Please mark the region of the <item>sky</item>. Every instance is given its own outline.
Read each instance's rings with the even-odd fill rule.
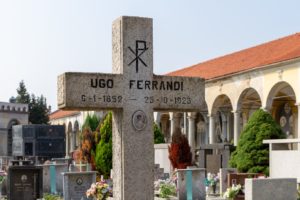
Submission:
[[[122,15],[148,17],[153,18],[154,33],[154,74],[163,74],[250,47],[289,35],[300,32],[299,20],[300,16],[300,0],[250,0],[246,1],[238,0],[141,0],[9,0],[0,0],[0,101],[7,102],[11,96],[16,96],[16,90],[21,80],[25,82],[28,92],[37,96],[44,95],[47,99],[48,104],[52,106],[52,111],[57,109],[56,95],[57,85],[57,76],[65,72],[97,72],[112,73],[112,57],[111,32],[113,20]]]

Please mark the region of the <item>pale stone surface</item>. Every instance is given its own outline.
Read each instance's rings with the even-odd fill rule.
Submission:
[[[170,161],[168,157],[169,155],[168,148],[169,144],[167,143],[165,144],[156,144],[154,145],[155,159],[155,164],[160,164],[160,167],[163,168],[165,173],[170,173],[172,168],[171,165]]]
[[[290,149],[289,150],[289,146],[296,145],[294,144],[299,145],[300,144],[300,140],[298,139],[276,139],[272,140],[264,140],[263,143],[268,144],[269,144],[269,155],[270,163],[269,161],[270,173],[270,177],[273,178],[297,178],[297,182],[300,183],[300,171],[294,169],[299,169],[300,167],[300,150]]]
[[[202,168],[192,168],[188,169],[181,169],[176,171],[177,175],[177,186],[179,191],[178,192],[178,199],[182,200],[186,200],[187,199],[186,182],[187,178],[186,173],[188,171],[192,171],[192,186],[193,200],[205,200],[206,193],[205,190],[205,186],[204,182],[205,178],[206,170]]]
[[[142,101],[133,100],[143,96],[151,96],[151,90],[130,90],[126,89],[124,84],[122,91],[125,99],[129,99],[124,103],[124,107],[122,111],[117,111],[113,113],[113,158],[114,180],[114,199],[122,199],[126,200],[137,199],[154,199],[154,190],[153,186],[154,182],[154,158],[152,126],[153,118],[153,107]],[[152,35],[152,19],[144,18],[126,17],[122,17],[113,22],[113,73],[123,73],[124,82],[133,79],[148,80],[152,79],[153,62]],[[128,47],[135,49],[136,44],[136,40],[140,40],[145,41],[148,49],[141,57],[147,65],[145,68],[141,63],[138,70],[142,70],[137,74],[135,66],[127,66],[134,58]],[[143,129],[138,131],[133,127],[132,120],[134,113],[139,110],[144,113],[143,118],[147,120]]]
[[[246,179],[245,182],[245,200],[271,200],[269,199],[276,200],[296,200],[297,198],[297,184],[296,179],[290,178],[270,178],[266,179]]]

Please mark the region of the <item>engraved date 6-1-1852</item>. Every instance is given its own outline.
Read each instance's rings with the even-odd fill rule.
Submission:
[[[113,103],[121,103],[122,101],[122,96],[112,95],[105,95],[99,96],[95,95],[89,96],[85,95],[81,95],[81,101],[84,102],[89,101],[89,102],[93,101],[91,102],[96,102]]]

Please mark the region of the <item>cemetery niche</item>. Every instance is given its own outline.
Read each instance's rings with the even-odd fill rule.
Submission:
[[[188,77],[161,76],[153,75],[153,36],[152,19],[148,18],[134,17],[127,17],[123,16],[114,21],[113,26],[113,39],[112,43],[113,49],[113,74],[93,73],[78,73],[70,72],[62,74],[58,78],[58,108],[68,110],[113,110],[113,199],[118,200],[147,199],[154,200],[153,182],[154,184],[154,161],[153,122],[153,111],[165,110],[194,111],[200,108],[204,101],[204,80],[200,78]]]
[[[65,130],[64,126],[60,125],[17,125],[13,127],[13,156],[24,157],[38,157],[38,159],[42,161],[49,160],[53,158],[61,158],[65,156]]]

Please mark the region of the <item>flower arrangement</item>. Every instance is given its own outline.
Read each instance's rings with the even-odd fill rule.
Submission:
[[[86,192],[86,196],[89,198],[93,198],[97,200],[104,200],[111,196],[112,196],[112,189],[111,185],[108,184],[105,180],[101,180],[101,181],[94,183],[91,186]]]
[[[227,188],[227,189],[223,196],[224,198],[231,199],[235,198],[239,192],[240,192],[242,188],[240,184],[236,185],[231,186],[233,187]]]
[[[171,196],[176,196],[177,192],[177,185],[176,187],[177,181],[177,176],[176,172],[173,172],[170,178],[166,179],[167,180],[162,180],[160,179],[154,182],[154,187],[157,192],[158,192],[157,195],[158,196],[162,198],[167,198]]]
[[[7,175],[8,174],[4,171],[0,170],[0,183],[1,185],[4,181]]]
[[[205,180],[205,185],[208,186],[215,186],[219,181],[219,175],[217,174],[209,173],[208,172],[207,177]]]

